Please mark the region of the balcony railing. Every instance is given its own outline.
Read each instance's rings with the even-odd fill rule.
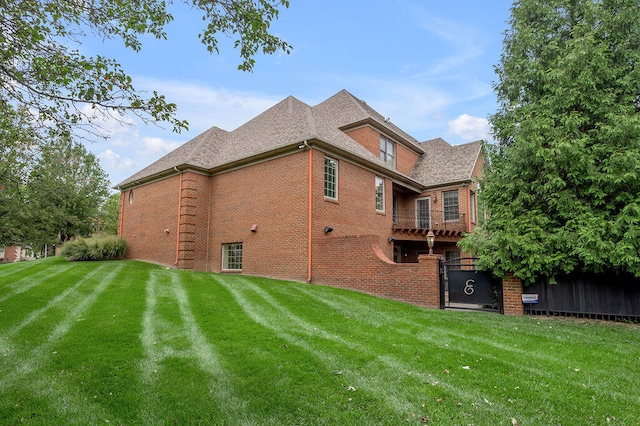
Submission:
[[[394,209],[393,214],[393,229],[402,232],[426,234],[430,229],[437,235],[462,235],[462,233],[468,231],[465,214],[453,211],[441,211],[435,210],[423,211],[419,211],[415,209]]]

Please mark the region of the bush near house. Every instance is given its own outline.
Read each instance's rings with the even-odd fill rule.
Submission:
[[[67,242],[61,247],[61,255],[65,257],[69,260],[78,261],[120,260],[124,258],[127,248],[126,240],[120,237],[113,235],[101,235],[88,238],[80,238],[76,240]]]

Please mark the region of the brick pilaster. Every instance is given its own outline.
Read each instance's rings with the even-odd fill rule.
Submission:
[[[507,274],[503,279],[503,306],[505,315],[516,315],[520,316],[524,315],[524,307],[522,301],[522,294],[523,292],[521,280],[515,277],[511,274]]]
[[[431,255],[419,255],[418,260],[423,275],[424,285],[424,290],[426,294],[426,307],[430,308],[439,309],[440,307],[440,279],[439,256]]]

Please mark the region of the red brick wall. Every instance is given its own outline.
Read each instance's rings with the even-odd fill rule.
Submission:
[[[397,155],[396,162],[396,169],[400,172],[404,174],[409,175],[413,169],[419,157],[416,153],[412,151],[400,144],[396,144]]]
[[[143,260],[174,266],[178,224],[178,209],[179,175],[174,175],[161,180],[142,185],[123,192],[123,207],[121,211],[122,231],[122,236],[126,238],[128,245],[127,258]],[[129,202],[131,190],[133,192],[132,204]]]
[[[362,145],[376,156],[379,156],[380,152],[380,133],[376,130],[368,126],[364,126],[344,132],[353,139]]]
[[[521,281],[520,279],[515,277],[511,274],[509,274],[503,278],[503,299],[504,315],[524,315],[524,306],[522,302],[522,293],[523,293]]]
[[[211,183],[208,270],[220,272],[222,264],[222,243],[243,242],[243,274],[262,276],[303,281],[307,280],[308,178],[308,160],[309,150],[300,150],[299,152],[213,176]],[[250,230],[253,224],[257,225],[256,233]]]
[[[395,264],[384,255],[378,244],[378,237],[374,235],[362,235],[323,239],[314,245],[319,248],[314,255],[316,259],[313,282],[315,283],[350,289],[377,296],[432,308],[439,308],[440,304],[438,258],[434,256],[420,256],[419,263],[407,264]]]
[[[315,253],[321,249],[314,243],[350,235],[375,235],[386,256],[392,256],[392,248],[388,241],[388,237],[392,236],[392,183],[389,179],[385,179],[385,210],[383,214],[376,211],[375,197],[375,173],[361,168],[349,162],[314,150],[313,226],[312,226],[314,261],[314,269],[316,266]],[[323,188],[324,170],[323,166],[325,155],[338,160],[338,197],[337,201],[325,199]],[[326,225],[335,229],[331,234],[325,234],[323,230]]]

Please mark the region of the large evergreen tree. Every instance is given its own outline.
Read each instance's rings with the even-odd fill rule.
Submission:
[[[578,269],[598,272],[605,270],[628,271],[640,277],[640,6],[636,0],[518,0],[511,9],[510,29],[505,34],[502,59],[496,68],[499,79],[496,85],[499,109],[491,118],[497,143],[487,146],[488,169],[482,184],[482,193],[490,215],[486,223],[463,241],[462,247],[481,256],[483,265],[499,274],[511,272],[528,283],[540,276],[554,277],[558,272],[568,272]]]

